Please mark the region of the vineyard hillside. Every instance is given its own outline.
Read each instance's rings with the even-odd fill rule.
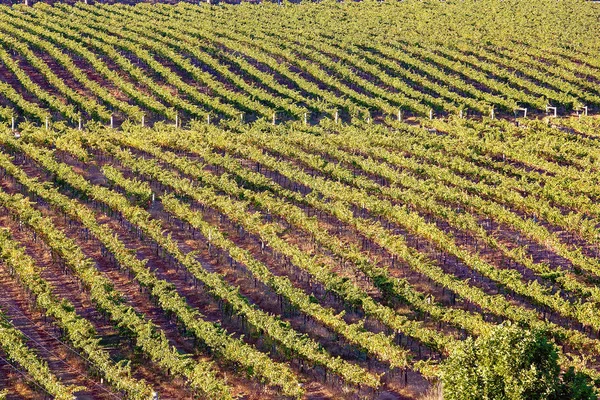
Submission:
[[[463,393],[495,386],[489,398],[594,400],[600,391],[600,35],[600,6],[581,0],[324,1],[320,2],[129,4],[44,3],[0,5],[0,399],[288,399],[471,400]]]

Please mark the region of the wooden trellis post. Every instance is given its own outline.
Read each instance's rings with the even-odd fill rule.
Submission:
[[[177,114],[176,112],[175,119],[175,127],[178,128],[179,126],[178,112]]]
[[[515,108],[514,112],[515,114],[515,119],[517,116],[518,111],[522,111],[523,113],[523,118],[527,118],[527,108],[521,107],[517,107],[519,108]]]
[[[397,119],[400,123],[402,120],[402,110],[400,109],[399,110],[398,108]]]
[[[490,116],[492,120],[495,119],[495,111],[493,107],[491,107],[490,112]]]
[[[307,125],[308,123],[308,114],[306,111],[304,114],[304,124]]]
[[[244,114],[242,111],[240,114],[240,122],[243,123],[244,123]]]
[[[211,120],[210,119],[210,114],[207,114],[207,124],[210,124]]]
[[[582,106],[581,108],[582,112],[580,114],[580,109],[577,110],[577,114],[580,119],[582,115],[587,116],[588,114],[588,107],[586,106]]]
[[[114,117],[111,113],[110,120],[110,128],[113,129],[114,129]]]
[[[15,118],[13,115],[11,118],[11,123],[12,131],[16,130],[15,129]]]
[[[141,120],[141,126],[144,127],[145,125],[145,114],[143,114]]]
[[[49,118],[50,117],[46,116],[45,121],[45,127],[47,131],[49,128]]]
[[[273,112],[272,120],[272,124],[275,125],[276,125],[276,112]]]
[[[335,115],[335,122],[337,125],[339,118],[339,113],[337,109],[336,108]]]
[[[553,106],[546,106],[546,113],[547,113],[551,110],[553,110],[553,117],[557,117],[557,107]]]
[[[430,108],[429,113],[429,119],[432,120],[433,118],[433,110],[434,109]]]
[[[81,131],[82,129],[82,121],[81,116],[79,116],[78,121],[78,130]]]

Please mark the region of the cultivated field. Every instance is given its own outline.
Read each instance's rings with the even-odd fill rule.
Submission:
[[[195,398],[418,399],[438,386],[440,366],[458,342],[487,333],[506,320],[526,329],[544,331],[559,348],[559,366],[587,373],[600,388],[600,121],[595,115],[600,105],[599,6],[584,1],[427,1],[237,5],[181,4],[0,6],[0,398],[13,399],[190,399]]]
[[[118,127],[125,120],[148,124],[156,121],[185,122],[196,120],[253,122],[261,118],[278,123],[293,120],[315,124],[324,118],[346,122],[450,115],[487,116],[522,116],[545,115],[547,106],[555,107],[558,115],[600,107],[600,74],[598,22],[600,7],[585,1],[491,1],[327,3],[282,6],[244,4],[228,6],[139,4],[135,6],[69,4],[0,7],[0,94],[1,118],[10,120],[14,114],[17,124],[25,119],[44,125],[46,120],[64,121],[73,126],[93,120]]]

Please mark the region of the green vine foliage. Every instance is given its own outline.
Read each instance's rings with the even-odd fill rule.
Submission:
[[[595,400],[597,396],[588,378],[580,373],[576,373],[571,369],[561,376],[556,347],[543,332],[527,330],[507,322],[496,327],[490,332],[475,339],[469,338],[456,346],[442,367],[442,379],[444,400],[474,400],[478,399],[493,400],[505,399],[510,400],[557,400],[561,399],[584,400]]]
[[[0,82],[0,99],[9,106],[0,108],[0,119],[10,122],[12,116],[44,124],[47,118],[78,125],[79,118],[107,123],[115,117],[120,121],[166,121],[180,125],[182,118],[218,121],[297,121],[336,120],[338,115],[345,121],[395,118],[400,115],[422,118],[435,115],[490,115],[492,109],[509,116],[520,106],[543,113],[547,105],[559,107],[562,113],[600,105],[597,80],[600,64],[597,60],[598,39],[589,35],[589,30],[598,29],[598,9],[584,0],[470,1],[337,2],[329,1],[275,4],[201,6],[193,4],[85,5],[47,4],[0,6],[0,59],[16,83]],[[29,64],[32,70],[21,69],[21,59]],[[63,69],[70,79],[61,79]]]

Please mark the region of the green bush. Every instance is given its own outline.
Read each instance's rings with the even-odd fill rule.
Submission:
[[[444,400],[567,400],[595,400],[597,397],[588,377],[571,369],[561,376],[556,345],[548,340],[543,332],[526,330],[510,324],[504,324],[498,326],[489,333],[474,340],[469,338],[461,343],[454,349],[442,367],[442,377]]]

